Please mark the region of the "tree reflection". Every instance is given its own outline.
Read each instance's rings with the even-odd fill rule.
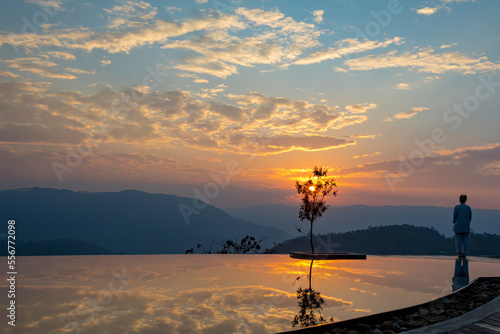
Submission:
[[[314,290],[312,287],[312,271],[314,260],[311,260],[308,278],[309,287],[305,289],[298,287],[296,294],[299,311],[295,316],[292,322],[293,327],[297,326],[306,327],[333,321],[333,317],[325,319],[322,314],[321,311],[325,302],[319,291]]]

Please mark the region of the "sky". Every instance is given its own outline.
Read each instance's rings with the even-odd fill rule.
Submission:
[[[324,167],[337,182],[338,197],[327,200],[329,205],[419,205],[454,206],[463,192],[469,196],[468,204],[475,208],[500,209],[500,34],[500,3],[496,1],[440,0],[412,1],[258,1],[236,0],[133,1],[3,0],[0,21],[0,190],[39,186],[80,191],[115,191],[130,189],[198,198],[222,208],[279,203],[298,204],[294,181],[308,176],[315,165]]]

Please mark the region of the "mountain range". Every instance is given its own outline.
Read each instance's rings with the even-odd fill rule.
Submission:
[[[452,236],[452,216],[453,208],[429,206],[375,206],[354,205],[341,207],[330,206],[324,214],[314,224],[314,233],[345,232],[366,229],[370,226],[400,225],[404,224],[416,226],[431,227],[446,236]],[[225,210],[235,218],[244,219],[259,224],[272,227],[286,231],[295,237],[301,235],[293,226],[302,227],[303,232],[309,232],[309,223],[299,221],[298,216],[299,206],[289,206],[280,204],[255,206],[243,208],[227,209]],[[500,234],[500,210],[477,209],[472,208],[473,216],[471,227],[475,233],[483,233]]]
[[[192,200],[194,199],[162,194],[153,194],[132,190],[94,193],[42,188],[0,191],[0,213],[2,221],[14,219],[16,223],[16,240],[25,242],[60,239],[76,239],[97,245],[116,253],[121,252],[132,254],[184,253],[188,249],[201,244],[208,249],[213,243],[222,243],[228,239],[240,239],[247,235],[252,235],[257,238],[266,237],[261,245],[266,248],[291,236],[275,228],[260,225],[234,218],[222,210],[204,203],[196,203],[198,210]],[[189,220],[185,220],[184,216],[189,216]]]
[[[36,249],[44,249],[43,254],[63,254],[65,248],[78,244],[82,254],[88,247],[89,253],[168,254],[182,253],[200,244],[206,249],[215,251],[227,240],[240,240],[247,235],[265,239],[261,243],[262,249],[271,248],[274,244],[300,236],[293,225],[301,226],[303,232],[308,232],[308,223],[297,220],[298,207],[279,204],[222,210],[213,206],[189,198],[163,194],[152,194],[140,191],[128,190],[117,192],[79,192],[35,187],[35,188],[0,191],[0,214],[2,221],[16,219],[16,239],[34,251],[27,252],[37,256]],[[314,234],[340,233],[367,229],[372,226],[405,225],[429,227],[446,236],[452,236],[451,208],[424,206],[377,206],[354,205],[342,207],[330,207],[314,226]],[[477,233],[500,234],[500,210],[473,209],[472,229]],[[0,235],[6,237],[7,228]]]

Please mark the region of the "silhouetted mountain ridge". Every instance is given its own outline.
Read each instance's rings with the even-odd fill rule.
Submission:
[[[447,236],[452,236],[452,216],[453,208],[430,206],[377,206],[354,205],[341,207],[330,206],[323,216],[314,223],[314,233],[345,232],[367,228],[371,225],[376,226],[406,224],[416,226],[433,227],[439,232]],[[234,217],[239,218],[245,217],[246,220],[266,226],[271,226],[288,232],[296,236],[301,235],[295,231],[294,224],[308,228],[308,222],[303,223],[297,218],[299,207],[289,206],[281,204],[275,204],[238,208],[225,210]],[[500,210],[473,209],[473,216],[471,227],[476,233],[487,233],[500,234]]]
[[[134,190],[95,193],[41,188],[36,187],[31,189],[0,191],[0,209],[3,221],[10,219],[16,219],[16,239],[20,241],[34,241],[60,239],[75,239],[96,244],[113,252],[122,252],[139,254],[172,253],[181,253],[199,243],[209,244],[213,241],[241,238],[248,234],[258,237],[268,237],[262,244],[266,247],[290,237],[287,233],[271,227],[262,226],[232,217],[220,209],[209,205],[190,216],[188,224],[184,219],[179,208],[181,204],[193,208],[193,199],[163,194],[152,194]]]
[[[31,241],[16,241],[16,256],[42,256],[65,255],[101,255],[122,254],[122,252],[113,252],[96,244],[75,239],[55,239],[51,240]],[[4,240],[0,240],[0,247],[3,251],[2,256],[8,256],[7,242]]]

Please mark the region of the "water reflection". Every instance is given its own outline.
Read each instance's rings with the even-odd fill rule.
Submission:
[[[453,284],[452,286],[452,290],[455,291],[469,284],[470,280],[469,277],[469,273],[468,260],[466,259],[456,259],[455,264],[454,276],[452,280]]]
[[[313,261],[292,261],[288,255],[213,255],[147,255],[19,257],[19,283],[16,287],[16,304],[20,311],[16,327],[2,326],[0,332],[6,334],[29,333],[129,334],[162,333],[183,334],[234,333],[274,333],[292,330],[292,322],[297,314],[297,328],[302,327],[301,318],[317,323],[333,315],[339,321],[422,303],[440,297],[444,289],[451,290],[450,279],[454,272],[455,257],[384,257],[372,256],[368,261]],[[482,276],[499,276],[500,259],[471,258],[474,267],[469,280]],[[0,281],[0,296],[7,296],[8,286]],[[302,318],[298,302],[307,297]],[[308,303],[320,297],[324,303]],[[296,293],[300,285],[303,291],[298,298]],[[298,275],[304,275],[300,281],[293,285]]]
[[[312,326],[333,321],[333,317],[325,319],[322,314],[321,311],[325,302],[319,291],[312,289],[312,271],[314,260],[311,260],[308,278],[309,287],[305,289],[298,287],[296,294],[299,311],[292,321],[292,327],[298,326],[305,327]]]

